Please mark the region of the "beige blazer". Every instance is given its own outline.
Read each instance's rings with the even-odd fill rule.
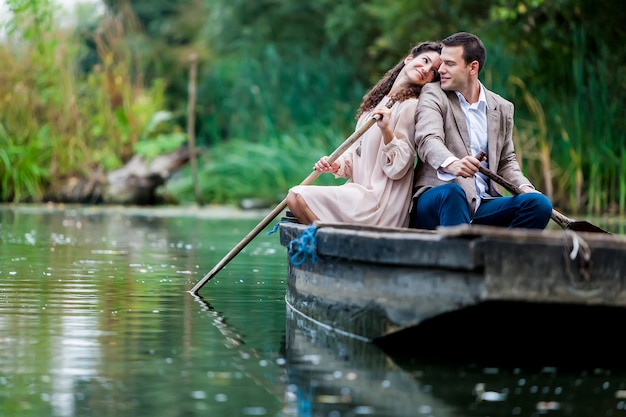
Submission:
[[[437,170],[446,159],[452,156],[459,158],[470,155],[470,138],[465,117],[456,93],[452,91],[443,91],[438,83],[429,83],[422,88],[416,112],[416,145],[418,160],[415,170],[414,185],[414,196],[418,196],[429,188],[447,183],[438,178]],[[485,88],[488,137],[488,168],[518,186],[531,183],[522,173],[514,151],[513,134],[513,122],[514,104]],[[475,212],[477,194],[474,179],[458,177],[455,180],[464,190],[471,208],[471,215]],[[488,193],[495,197],[502,196],[498,189],[498,185],[488,181],[489,185]]]

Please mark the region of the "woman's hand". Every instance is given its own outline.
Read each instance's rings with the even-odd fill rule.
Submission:
[[[378,115],[382,116],[377,120],[377,125],[382,133],[386,145],[393,139],[394,135],[390,125],[391,111],[387,106],[382,105],[375,108],[372,112],[373,115]]]
[[[328,162],[328,156],[323,156],[315,163],[313,168],[315,171],[324,172],[335,173],[337,172],[339,168],[339,164],[335,162],[332,163],[332,164]]]

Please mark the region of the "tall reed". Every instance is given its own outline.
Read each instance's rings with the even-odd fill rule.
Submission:
[[[516,148],[525,171],[533,182],[541,185],[542,191],[549,195],[555,205],[574,214],[599,215],[605,214],[624,215],[626,198],[626,179],[623,160],[624,149],[626,145],[625,133],[618,128],[621,115],[617,101],[607,82],[606,72],[610,69],[603,51],[598,51],[591,62],[583,55],[585,38],[584,31],[577,31],[575,37],[575,52],[571,66],[574,83],[570,85],[535,86],[531,88],[517,74],[516,66],[533,67],[530,63],[515,61],[508,57],[505,50],[496,48],[491,54],[492,67],[485,74],[486,83],[514,103],[516,124],[515,134]]]
[[[103,25],[95,37],[101,63],[87,75],[79,72],[77,67],[83,50],[80,41],[71,31],[58,26],[57,10],[51,0],[6,0],[13,13],[7,25],[7,39],[0,44],[0,54],[3,64],[0,87],[1,160],[0,171],[1,197],[3,201],[41,201],[48,190],[53,189],[73,177],[85,177],[97,172],[99,167],[110,169],[118,167],[132,155],[134,145],[141,137],[151,117],[163,106],[163,86],[157,82],[146,89],[142,84],[141,71],[124,39],[125,27],[115,15],[103,19]]]
[[[625,133],[617,128],[621,110],[613,97],[610,86],[606,84],[608,67],[604,51],[598,51],[590,61],[582,52],[585,39],[583,31],[577,31],[575,38],[574,58],[572,65],[574,83],[571,87],[574,94],[564,94],[560,96],[561,100],[552,100],[550,111],[555,122],[555,137],[562,140],[555,140],[553,158],[564,168],[563,181],[567,186],[571,211],[589,214],[624,214],[624,177],[621,162],[625,144]]]

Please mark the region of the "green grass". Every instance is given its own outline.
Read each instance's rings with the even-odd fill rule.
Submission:
[[[236,204],[245,198],[254,197],[263,199],[269,202],[279,202],[284,198],[289,188],[302,182],[312,171],[313,164],[323,155],[328,155],[346,138],[338,138],[283,135],[267,139],[263,144],[251,143],[245,140],[232,140],[205,150],[199,162],[198,182],[204,201]],[[167,184],[167,191],[182,203],[194,202],[193,185],[187,169]],[[321,175],[314,183],[323,185],[340,184],[343,180],[330,175]],[[332,140],[336,145],[328,146]]]

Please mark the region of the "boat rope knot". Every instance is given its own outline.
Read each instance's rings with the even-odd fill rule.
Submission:
[[[311,225],[306,229],[296,238],[289,242],[288,249],[291,263],[296,266],[302,265],[306,260],[309,255],[311,258],[311,262],[315,263],[317,259],[316,250],[317,245],[316,238],[317,227],[315,225]]]
[[[571,251],[566,252],[566,269],[571,282],[574,284],[573,262],[578,259],[579,268],[578,269],[585,282],[589,282],[591,279],[591,252],[587,243],[576,232],[569,230],[563,230],[566,241],[571,240]]]
[[[289,222],[286,220],[282,220],[280,221],[274,225],[274,226],[271,230],[267,232],[267,235],[270,235],[277,232],[280,225],[282,223]]]
[[[275,225],[271,230],[266,233],[270,235],[277,232],[281,223],[291,223],[298,222],[292,212],[288,211],[286,211],[285,216],[282,220],[275,224]]]

